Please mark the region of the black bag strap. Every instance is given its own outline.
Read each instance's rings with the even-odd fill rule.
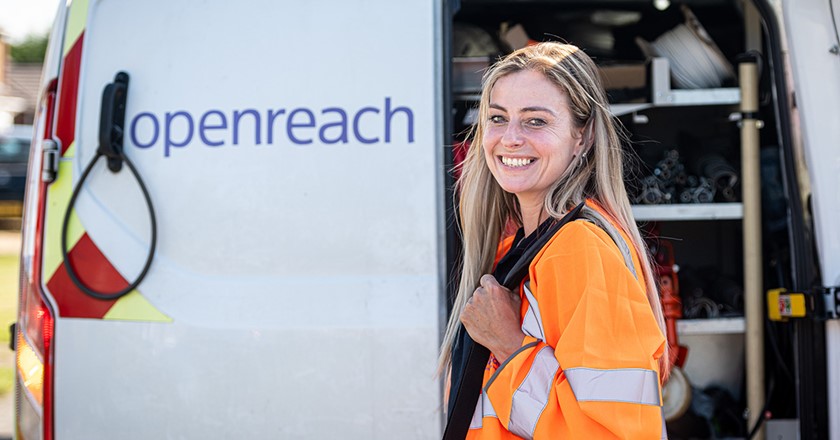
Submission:
[[[484,373],[490,354],[489,350],[476,342],[467,334],[464,340],[464,349],[467,353],[467,358],[459,388],[449,392],[454,394],[454,402],[449,413],[446,427],[443,436],[443,440],[462,440],[466,437],[473,414],[480,396]],[[516,291],[523,279],[527,276],[530,265],[533,259],[555,234],[566,224],[578,218],[586,203],[582,202],[555,223],[544,235],[539,237],[526,249],[505,278],[502,285],[512,291]],[[458,332],[465,332],[462,325]]]

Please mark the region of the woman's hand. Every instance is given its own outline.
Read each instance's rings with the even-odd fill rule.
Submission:
[[[460,320],[474,341],[488,348],[501,363],[520,348],[525,335],[521,330],[521,300],[519,296],[498,283],[492,275],[483,275],[480,280],[480,284],[464,308],[460,316]]]

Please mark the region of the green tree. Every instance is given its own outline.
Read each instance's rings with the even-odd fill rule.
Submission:
[[[11,45],[10,55],[13,61],[23,63],[43,63],[49,38],[47,33],[43,35],[30,35],[23,41],[17,44]]]

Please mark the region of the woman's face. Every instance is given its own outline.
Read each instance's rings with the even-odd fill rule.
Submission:
[[[516,195],[523,209],[532,206],[541,206],[548,190],[561,176],[571,163],[574,156],[579,156],[583,146],[581,128],[575,127],[566,94],[537,71],[525,70],[499,78],[490,93],[489,116],[483,138],[485,159],[492,174],[503,189]]]

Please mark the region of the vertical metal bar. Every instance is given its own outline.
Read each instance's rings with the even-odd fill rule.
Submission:
[[[746,352],[748,427],[752,427],[761,415],[765,402],[764,365],[764,314],[763,299],[761,201],[761,193],[759,143],[759,122],[755,116],[758,110],[758,74],[756,62],[742,62],[739,66],[739,78],[741,94],[741,109],[743,116],[741,123],[741,145],[743,206],[744,210],[743,223],[744,289],[746,331],[745,347]],[[765,439],[763,426],[756,434],[755,439]]]
[[[439,50],[439,65],[441,82],[434,92],[439,93],[440,127],[443,131],[438,138],[442,140],[440,145],[443,162],[443,169],[438,171],[441,172],[443,213],[444,217],[442,220],[444,245],[443,254],[443,289],[439,304],[440,314],[440,343],[443,337],[451,311],[454,294],[457,288],[453,276],[455,272],[458,244],[457,226],[455,222],[455,213],[453,201],[454,180],[451,171],[453,167],[453,155],[452,144],[453,134],[452,111],[453,105],[451,81],[452,69],[452,31],[454,14],[457,9],[457,0],[441,0],[435,4],[438,6],[439,27],[437,36],[439,40],[435,42]],[[441,386],[442,405],[446,404],[448,391],[449,374],[442,374]],[[442,410],[440,413],[441,435],[447,420]]]

